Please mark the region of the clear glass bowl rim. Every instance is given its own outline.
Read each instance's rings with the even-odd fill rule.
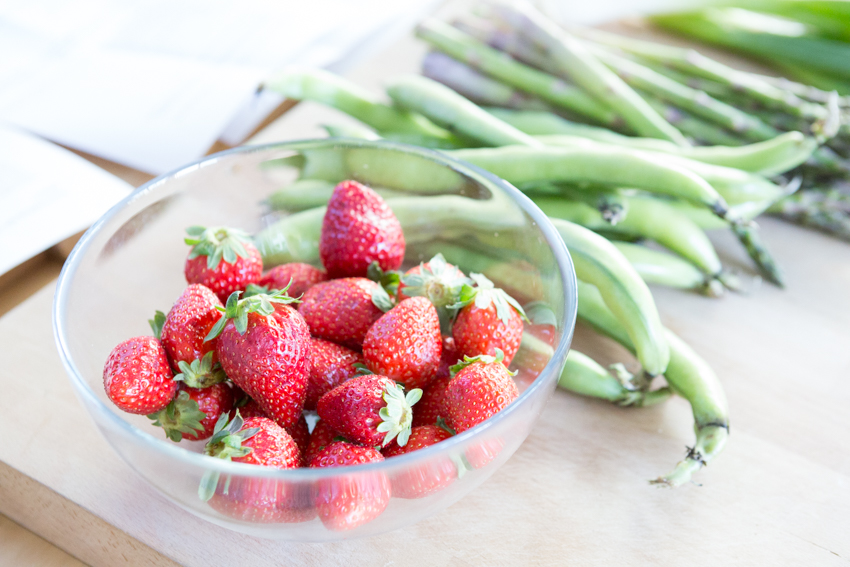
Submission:
[[[379,462],[344,467],[345,474],[395,469],[430,459],[483,434],[486,430],[507,419],[540,388],[551,374],[560,371],[571,341],[577,315],[577,284],[572,260],[563,241],[545,214],[525,195],[509,183],[483,169],[432,150],[394,142],[339,138],[325,138],[287,141],[256,145],[241,146],[206,156],[143,184],[117,203],[87,230],[75,246],[65,263],[58,279],[53,306],[53,323],[54,337],[61,360],[79,396],[106,416],[109,423],[144,444],[176,460],[197,468],[236,475],[277,479],[289,481],[310,481],[338,476],[344,472],[339,468],[310,469],[304,468],[284,470],[218,459],[190,451],[164,439],[160,439],[124,421],[114,408],[108,406],[96,396],[79,372],[67,345],[64,315],[69,287],[94,236],[121,210],[134,201],[143,197],[170,179],[182,176],[236,154],[288,149],[297,150],[341,147],[385,149],[405,152],[427,158],[473,179],[482,178],[500,188],[534,220],[552,251],[561,277],[564,298],[562,334],[550,362],[520,397],[506,408],[477,426],[435,445]]]

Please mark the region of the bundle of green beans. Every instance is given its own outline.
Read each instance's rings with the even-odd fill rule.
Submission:
[[[481,105],[500,109],[500,118],[533,135],[569,135],[705,160],[689,154],[697,149],[683,145],[681,137],[659,123],[660,117],[693,144],[715,146],[707,153],[722,154],[740,145],[769,153],[771,143],[805,156],[803,160],[777,161],[777,167],[753,171],[783,186],[801,186],[799,194],[778,195],[773,202],[757,209],[846,239],[850,229],[846,203],[850,197],[850,99],[812,86],[735,69],[690,50],[587,29],[563,30],[525,3],[486,2],[477,8],[476,14],[448,24],[430,19],[420,26],[417,34],[436,50],[423,61],[423,73]],[[740,21],[748,13],[742,9],[712,8],[697,12],[659,16],[653,20],[666,28],[752,53],[768,31],[754,32]],[[844,23],[827,26],[837,3],[780,1],[748,1],[749,8],[800,19],[817,37],[817,47],[803,49],[795,37],[788,39],[796,58],[824,55],[822,40],[843,41]],[[754,227],[740,225],[732,227],[769,280],[779,279]],[[830,43],[829,56],[817,63],[841,74],[844,65],[839,48]],[[745,150],[734,160],[720,165],[746,169],[751,162]],[[552,138],[539,140],[547,144],[558,143]],[[730,26],[735,28],[735,34],[724,33]],[[774,52],[764,49],[762,57]]]
[[[553,222],[570,251],[580,283],[580,317],[632,350],[643,371],[632,376],[619,367],[610,372],[579,352],[572,352],[558,384],[564,389],[623,405],[644,406],[662,402],[676,392],[693,406],[697,440],[674,470],[654,481],[671,486],[681,485],[722,450],[728,431],[728,412],[723,391],[707,364],[663,326],[647,282],[704,289],[717,295],[730,282],[695,218],[706,215],[721,225],[745,225],[739,206],[778,188],[749,179],[738,185],[723,177],[723,170],[695,172],[688,165],[689,149],[670,140],[663,143],[682,150],[681,163],[671,163],[667,154],[579,137],[551,144],[519,129],[437,82],[418,76],[398,77],[386,87],[393,104],[387,105],[340,78],[313,71],[286,72],[265,85],[289,97],[318,100],[345,111],[365,124],[359,127],[329,127],[330,134],[352,137],[397,139],[402,135],[431,142],[429,147],[463,147],[443,151],[487,169],[524,188],[545,208],[552,205]],[[462,195],[456,175],[442,170],[425,172],[422,161],[368,161],[370,154],[351,150],[344,156],[307,150],[277,161],[300,170],[300,179],[270,196],[268,205],[287,211],[289,216],[261,231],[254,239],[267,265],[296,261],[317,263],[321,222],[334,180],[356,175],[379,188],[403,226],[408,246],[442,252],[450,262],[481,272],[516,289],[529,289],[523,272],[504,262],[504,235],[522,224],[517,211],[497,195],[475,200]],[[649,236],[679,256],[640,246],[613,242],[581,225],[593,223],[627,241]],[[526,335],[518,357],[552,348]],[[439,217],[447,242],[433,243],[430,222]],[[663,375],[668,385],[652,389],[653,379]],[[472,239],[466,231],[478,226],[488,229]],[[407,189],[422,196],[386,190],[382,186]],[[770,160],[760,160],[758,167],[775,167]],[[715,152],[718,161],[735,158]],[[725,191],[726,199],[704,175]]]

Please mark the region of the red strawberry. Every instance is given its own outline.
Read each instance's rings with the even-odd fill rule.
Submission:
[[[309,520],[315,514],[310,510],[308,493],[297,485],[273,479],[264,479],[239,476],[219,479],[217,473],[208,474],[203,480],[198,493],[216,510],[231,517],[246,521],[261,523],[296,522]],[[291,469],[299,466],[301,459],[296,443],[286,431],[268,418],[257,417],[244,420],[238,415],[229,421],[224,417],[216,424],[215,432],[206,447],[206,454],[227,460],[281,469]]]
[[[381,444],[386,445],[397,436],[399,445],[404,446],[410,433],[412,414],[411,406],[416,403],[421,395],[421,390],[415,389],[410,391],[405,395],[402,388],[389,378],[377,375],[366,375],[350,379],[327,393],[319,400],[317,407],[319,416],[329,426],[353,442],[371,446]]]
[[[287,294],[291,297],[300,297],[311,287],[328,279],[327,274],[321,270],[310,265],[302,263],[290,263],[277,266],[262,275],[256,285],[267,287],[270,290],[279,290],[288,287]]]
[[[317,516],[310,493],[303,485],[274,479],[240,476],[230,476],[219,480],[208,503],[213,509],[226,516],[240,521],[254,523],[297,523],[310,521]]]
[[[246,420],[252,417],[269,417],[256,401],[246,396],[247,400],[241,407],[235,407],[231,414],[231,418],[235,415],[235,411],[238,410],[243,419]]]
[[[148,336],[140,336],[126,340],[115,347],[111,352],[105,364],[103,375],[105,391],[110,400],[121,410],[129,413],[145,415],[159,411],[166,407],[174,397],[177,389],[166,353],[158,339]]]
[[[402,383],[409,389],[424,388],[433,380],[440,362],[442,347],[442,340],[437,312],[433,305],[425,297],[413,297],[403,301],[386,313],[374,323],[367,333],[363,343],[363,353],[366,364],[372,371]]]
[[[472,445],[465,451],[464,455],[467,463],[474,469],[479,469],[484,467],[496,458],[501,452],[504,447],[503,441],[498,438],[490,438]]]
[[[296,423],[292,426],[285,428],[296,443],[302,458],[302,466],[306,466],[306,462],[304,461],[303,457],[308,447],[310,439],[310,433],[307,422],[303,414]]]
[[[222,414],[228,414],[233,406],[233,394],[230,385],[225,383],[218,383],[206,388],[199,389],[181,385],[176,396],[165,409],[147,416],[154,421],[153,425],[162,427],[170,440],[177,442],[186,439],[191,441],[206,439],[212,436],[215,426]]]
[[[304,454],[304,461],[308,466],[316,454],[335,441],[333,440],[340,435],[323,420],[319,419],[315,425],[310,437],[308,446]]]
[[[464,275],[460,269],[446,262],[442,254],[437,254],[428,262],[415,267],[409,270],[402,276],[398,285],[398,298],[400,302],[408,297],[421,296],[428,298],[435,307],[440,319],[441,330],[448,333],[450,328],[450,320],[452,314],[448,308],[459,301],[460,293],[464,285],[469,285],[473,282]]]
[[[460,358],[455,349],[454,340],[450,337],[444,337],[443,342],[443,348],[440,363],[435,378],[424,391],[421,399],[414,408],[413,427],[428,425],[435,425],[438,417],[445,416],[443,408],[446,388],[451,378],[450,367],[456,364]]]
[[[194,226],[187,229],[189,236],[185,240],[192,248],[185,264],[184,271],[187,282],[191,284],[202,284],[211,289],[223,303],[235,291],[244,291],[248,284],[256,282],[262,274],[262,259],[260,253],[251,242],[247,234],[239,230],[222,227],[206,227]]]
[[[382,472],[370,472],[332,478],[319,481],[314,501],[320,518],[326,528],[336,531],[349,530],[373,520],[383,512],[391,498],[391,487],[387,478]],[[334,442],[315,455],[309,464],[310,468],[341,467],[384,461],[381,453],[370,447],[363,447],[344,442]]]
[[[519,396],[517,387],[503,363],[501,351],[497,351],[497,357],[481,355],[473,358],[465,357],[464,361],[453,367],[454,376],[447,386],[444,404],[446,423],[459,434],[479,424],[503,409]]]
[[[168,313],[161,327],[161,340],[175,372],[181,372],[180,361],[188,364],[201,359],[208,353],[215,351],[215,341],[203,341],[222,314],[216,307],[224,307],[216,295],[208,288],[199,284],[192,284],[186,288]],[[193,387],[207,387],[210,383],[191,383],[187,381],[187,384]],[[161,315],[158,311],[155,323]],[[211,362],[216,363],[215,358]]]
[[[371,189],[355,181],[343,181],[336,186],[328,203],[322,226],[319,247],[320,259],[330,278],[353,277],[365,277],[370,264],[376,262],[383,271],[399,269],[404,258],[405,242],[400,223],[384,200]]]
[[[224,317],[211,332],[211,338],[220,332],[217,351],[222,367],[231,380],[260,405],[269,417],[282,426],[287,427],[293,425],[301,416],[310,369],[309,348],[309,330],[304,320],[297,311],[284,304],[294,300],[284,295],[257,295],[239,301],[237,292],[228,299]]]
[[[353,365],[364,363],[362,355],[350,349],[322,339],[310,338],[310,355],[312,364],[304,409],[309,410],[315,410],[318,400],[326,393],[345,381],[355,376],[359,370]]]
[[[494,356],[497,348],[503,352],[505,365],[509,365],[519,347],[522,337],[524,313],[520,305],[512,298],[500,289],[494,288],[492,282],[481,274],[471,274],[472,279],[477,283],[477,287],[464,286],[458,306],[463,306],[458,313],[452,328],[452,335],[459,353],[472,357],[480,355]]]
[[[313,336],[355,348],[360,347],[367,332],[372,325],[384,313],[373,303],[372,296],[380,286],[376,283],[365,278],[344,278],[318,284],[309,289],[303,297],[298,309],[308,324]]]
[[[391,479],[393,496],[404,498],[420,498],[433,493],[447,486],[458,477],[457,468],[450,458],[442,457],[436,457],[431,461],[409,469],[394,475]],[[418,427],[413,427],[407,445],[400,447],[396,442],[392,442],[381,451],[385,458],[405,454],[435,444],[452,436],[449,432],[435,425],[425,425]]]

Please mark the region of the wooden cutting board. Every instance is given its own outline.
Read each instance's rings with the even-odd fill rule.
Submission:
[[[249,538],[206,523],[173,506],[146,485],[110,450],[75,397],[54,348],[50,317],[53,288],[49,285],[0,320],[0,432],[0,512],[91,565],[467,565],[843,565],[850,560],[850,300],[850,245],[771,219],[763,220],[764,235],[787,273],[787,291],[768,286],[717,300],[667,289],[653,289],[663,320],[711,363],[726,388],[731,408],[731,438],[726,452],[691,484],[672,490],[650,486],[647,481],[670,469],[693,440],[691,410],[681,398],[650,409],[625,409],[557,391],[526,443],[487,483],[450,508],[416,525],[374,538],[329,544],[294,544]],[[319,124],[346,120],[338,112],[302,103],[259,135],[257,142],[320,136]],[[351,75],[359,84],[377,90],[383,77],[414,70],[425,49],[408,37]],[[618,359],[622,351],[580,327],[573,346],[606,362]],[[730,235],[719,234],[713,239],[725,264],[749,270],[748,260]]]

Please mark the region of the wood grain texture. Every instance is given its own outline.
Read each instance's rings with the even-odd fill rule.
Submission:
[[[18,524],[3,516],[0,516],[0,555],[0,565],[24,565],[30,567],[84,567],[84,564]]]
[[[366,565],[370,566],[565,565],[846,565],[850,560],[850,425],[847,415],[850,387],[850,245],[769,218],[763,221],[764,237],[787,272],[787,291],[764,285],[747,295],[730,295],[718,301],[674,290],[653,289],[664,321],[712,364],[727,391],[731,409],[731,436],[727,450],[689,485],[673,490],[650,486],[647,481],[670,469],[693,441],[691,408],[681,398],[647,409],[625,409],[557,391],[526,443],[489,481],[449,509],[414,526],[374,538],[323,545],[291,544],[250,538],[201,522],[166,501],[140,480],[106,445],[75,398],[56,354],[50,327],[51,288],[45,289],[0,320],[0,343],[5,362],[0,367],[0,427],[5,434],[0,450],[0,462],[87,514],[71,515],[55,503],[52,515],[80,546],[99,523],[115,527],[110,544],[137,565],[133,542],[159,552],[155,560],[190,565]],[[253,139],[255,143],[323,135],[317,125],[348,119],[318,105],[301,104]],[[408,38],[352,74],[353,80],[377,92],[384,77],[412,71],[426,49]],[[605,362],[623,360],[624,351],[580,327],[573,346]],[[749,261],[729,234],[712,235],[725,263],[751,273]],[[29,505],[31,490],[7,490],[0,498],[0,513]],[[92,565],[114,565],[112,556],[86,558]],[[79,558],[86,550],[60,544]]]
[[[659,407],[629,410],[559,392],[551,400],[537,427],[515,456],[480,488],[444,512],[412,527],[371,539],[322,545],[290,544],[245,537],[205,523],[170,505],[144,484],[109,450],[74,397],[53,350],[49,322],[52,289],[46,289],[0,320],[0,343],[9,347],[6,368],[1,370],[0,429],[19,432],[0,447],[0,460],[179,564],[214,565],[236,557],[254,564],[333,565],[560,565],[568,558],[571,564],[675,565],[796,564],[842,565],[850,558],[850,540],[846,537],[850,504],[850,430],[845,412],[850,389],[847,381],[850,301],[845,291],[850,283],[850,246],[772,220],[763,227],[789,274],[789,290],[782,291],[766,286],[747,296],[729,296],[719,301],[681,292],[656,290],[665,324],[676,330],[713,364],[726,387],[732,412],[732,434],[727,451],[697,477],[698,483],[671,490],[650,486],[646,481],[669,469],[692,441],[690,408],[678,397]],[[574,346],[603,360],[622,356],[608,344],[580,328]],[[736,244],[721,237],[717,247],[732,259],[738,257]],[[33,406],[45,408],[31,428],[20,431]],[[88,523],[76,520],[77,529],[84,534]],[[39,380],[19,380],[23,373]]]

